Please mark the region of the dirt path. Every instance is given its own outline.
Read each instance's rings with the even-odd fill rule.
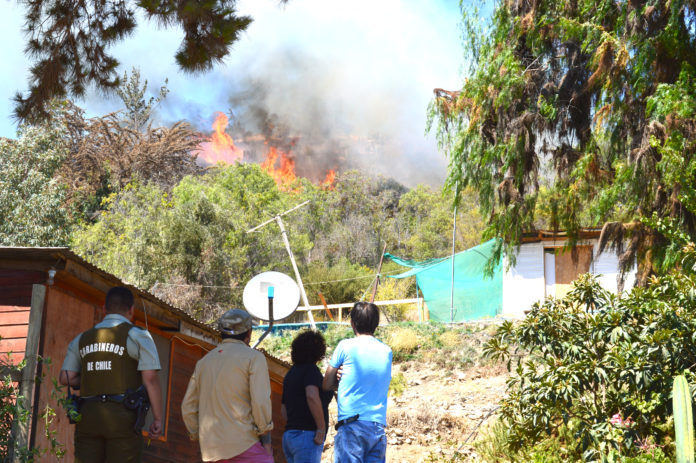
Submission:
[[[448,461],[457,449],[470,456],[471,461],[477,460],[472,448],[463,443],[481,421],[497,408],[497,404],[504,394],[507,371],[503,368],[473,368],[466,371],[447,371],[432,365],[415,366],[411,364],[404,370],[402,365],[395,365],[393,374],[403,373],[407,386],[399,397],[390,398],[388,406],[388,423],[387,434],[388,440],[387,463],[439,461]],[[333,462],[333,430],[330,430],[321,463]],[[336,405],[333,401],[329,412],[332,427],[335,421]],[[475,440],[475,433],[470,440]]]

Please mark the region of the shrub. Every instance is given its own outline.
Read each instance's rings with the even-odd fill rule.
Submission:
[[[0,380],[0,461],[17,461],[25,463],[40,461],[42,456],[47,454],[56,456],[60,458],[66,453],[62,445],[55,437],[56,432],[52,423],[55,417],[55,410],[46,405],[43,411],[36,418],[45,421],[45,435],[51,447],[47,449],[19,445],[16,433],[19,426],[28,426],[31,420],[32,410],[26,399],[21,393],[19,379],[26,364],[26,359],[14,365],[10,356],[4,354],[0,361],[0,369],[2,373]],[[39,358],[39,362],[50,366],[50,359],[43,359]],[[59,387],[56,392],[61,392]]]
[[[391,347],[394,359],[397,360],[407,359],[410,354],[414,353],[421,343],[421,338],[415,330],[407,327],[400,327],[390,332],[389,336],[386,342]]]
[[[459,332],[455,331],[446,331],[441,335],[440,340],[444,348],[455,348],[462,344],[462,340]]]
[[[413,283],[407,279],[400,280],[389,278],[382,278],[376,294],[376,300],[380,301],[387,300],[395,300],[407,298],[412,290]],[[388,305],[380,306],[380,310],[389,323],[407,320],[409,318],[418,317],[417,313],[414,308],[416,304],[399,304],[397,305]]]
[[[564,299],[549,299],[535,305],[525,320],[518,325],[506,321],[485,347],[486,354],[494,359],[506,360],[511,369],[511,356],[517,348],[527,350],[530,356],[518,360],[507,386],[509,396],[501,402],[501,416],[509,430],[511,450],[533,445],[556,433],[564,426],[571,428],[575,437],[574,446],[587,460],[605,459],[612,454],[639,458],[641,444],[650,439],[670,453],[672,428],[669,418],[672,413],[670,396],[673,376],[684,373],[692,383],[695,375],[689,371],[696,358],[696,345],[693,341],[696,330],[696,287],[692,276],[678,272],[653,279],[647,287],[636,289],[621,299],[601,288],[593,276],[583,275]]]
[[[389,395],[393,397],[398,397],[402,395],[406,388],[407,384],[404,374],[400,372],[393,375],[390,384],[389,391]]]

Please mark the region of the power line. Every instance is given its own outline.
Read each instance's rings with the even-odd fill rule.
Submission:
[[[209,285],[187,284],[183,284],[163,283],[157,282],[155,286],[159,285],[164,286],[187,287],[219,288],[225,288],[231,290],[235,290],[238,288],[232,288],[228,286]],[[362,276],[340,279],[322,281],[314,282],[304,283],[306,286],[311,285],[317,285],[321,284],[339,282],[356,280],[370,278],[374,278],[374,275],[365,275],[367,276]],[[386,273],[380,273],[380,276],[392,275],[401,271],[394,271]]]
[[[305,285],[315,285],[319,284],[336,282],[356,280],[361,279],[370,278],[374,278],[374,275],[368,275],[366,276],[355,277],[349,278],[323,281],[317,282],[305,283]],[[401,272],[399,271],[392,271],[394,272],[384,273],[380,273],[379,275],[381,276],[390,275]]]

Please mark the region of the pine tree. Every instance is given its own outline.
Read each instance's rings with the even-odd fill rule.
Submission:
[[[116,70],[119,63],[108,51],[108,47],[126,38],[135,30],[137,11],[142,11],[148,19],[153,19],[163,26],[181,26],[185,35],[174,59],[185,73],[208,70],[228,54],[231,46],[252,21],[249,16],[238,16],[235,8],[237,0],[140,0],[136,2],[121,0],[26,0],[25,33],[29,36],[25,51],[33,61],[28,94],[15,94],[15,116],[22,121],[48,118],[48,104],[52,98],[81,97],[90,84],[107,91],[119,87],[120,80]]]

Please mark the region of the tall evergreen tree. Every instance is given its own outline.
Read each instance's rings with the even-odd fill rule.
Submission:
[[[33,60],[28,94],[15,96],[15,115],[21,120],[45,119],[48,115],[47,106],[51,98],[81,97],[90,84],[102,90],[113,90],[120,84],[116,69],[119,63],[108,51],[108,47],[124,39],[135,30],[137,11],[142,12],[149,19],[153,19],[163,26],[181,26],[185,35],[174,59],[185,73],[207,70],[227,56],[231,46],[252,21],[249,16],[237,16],[236,0],[139,0],[135,2],[120,0],[26,0],[25,31],[28,36],[26,53]]]
[[[502,236],[511,250],[520,242],[521,234],[538,226],[541,211],[547,219],[541,225],[566,230],[576,239],[581,227],[603,227],[601,246],[617,247],[625,270],[638,258],[639,267],[638,283],[644,283],[651,274],[674,263],[665,236],[665,223],[677,224],[686,235],[696,236],[696,218],[687,205],[695,200],[693,184],[696,171],[696,52],[696,2],[692,0],[655,1],[635,0],[504,0],[497,6],[489,28],[480,27],[470,15],[464,14],[466,48],[475,63],[460,91],[436,90],[431,112],[442,147],[451,160],[448,183],[453,189],[472,185],[478,192],[482,211],[489,221],[486,236]]]

